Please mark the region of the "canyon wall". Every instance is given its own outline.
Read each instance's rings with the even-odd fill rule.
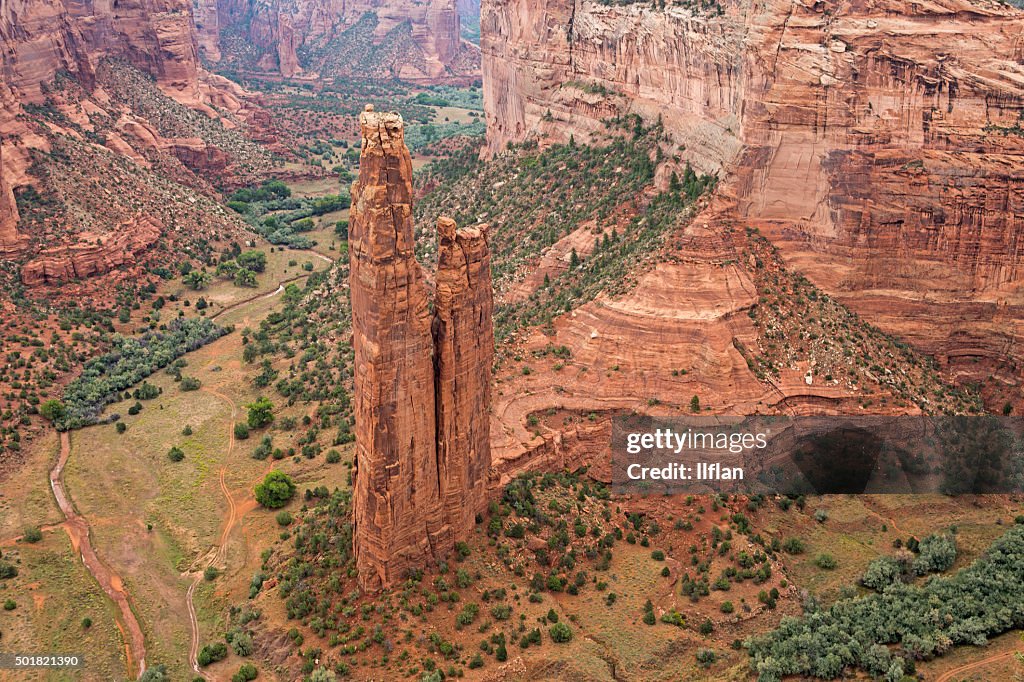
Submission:
[[[116,153],[149,169],[148,153],[167,153],[195,170],[224,169],[228,162],[226,153],[192,133],[158,135],[153,117],[167,120],[175,116],[195,116],[193,128],[201,128],[206,119],[218,120],[210,129],[236,129],[253,111],[237,85],[201,69],[190,3],[186,0],[120,0],[116,3],[61,0],[13,1],[0,5],[0,253],[13,258],[44,248],[56,249],[23,272],[24,283],[41,283],[108,271],[115,263],[129,263],[151,241],[147,227],[129,238],[104,233],[132,226],[149,226],[163,222],[136,216],[141,204],[121,194],[115,199],[125,211],[111,211],[86,241],[74,241],[76,225],[50,225],[63,236],[56,244],[38,223],[28,235],[15,196],[20,191],[33,186],[52,203],[57,192],[40,184],[47,164],[61,163],[45,156],[58,136]],[[135,84],[122,82],[124,92],[115,92],[102,76],[115,63],[119,73],[137,73]],[[58,199],[74,215],[80,215],[72,188]],[[132,88],[149,110],[145,111],[121,96]],[[184,222],[203,223],[202,216],[191,215]],[[54,224],[63,219],[56,213],[47,220]]]
[[[201,0],[199,31],[204,57],[227,68],[278,74],[287,77],[399,77],[409,80],[433,82],[474,75],[479,63],[478,48],[460,39],[459,15],[454,0],[431,0],[421,3],[372,0],[279,0],[256,4],[238,0]]]
[[[647,3],[613,7],[579,0],[484,0],[481,9],[481,47],[489,150],[499,152],[509,141],[518,142],[533,134],[565,142],[571,135],[586,138],[605,129],[603,120],[630,111],[652,121],[661,118],[667,130],[690,149],[695,163],[703,170],[716,170],[738,154],[740,117],[746,90],[746,72],[743,67],[747,28],[741,15],[708,16],[681,9],[654,12]]]
[[[481,18],[489,151],[529,137],[560,141],[604,132],[603,118],[635,112],[651,122],[660,118],[678,153],[702,170],[722,173],[721,192],[735,201],[730,211],[713,220],[756,226],[771,238],[790,264],[874,322],[948,361],[967,356],[987,373],[1006,359],[1023,361],[1024,269],[1024,37],[1024,12],[989,0],[941,0],[916,4],[886,0],[793,1],[789,0],[725,0],[721,12],[689,9],[671,2],[659,10],[646,3],[610,7],[587,0],[484,0]]]
[[[354,552],[361,585],[369,591],[395,584],[417,568],[446,557],[475,524],[474,515],[483,511],[490,460],[489,433],[490,377],[493,349],[491,286],[485,228],[456,229],[453,222],[443,218],[439,224],[441,249],[435,317],[431,320],[424,274],[415,257],[412,212],[412,166],[400,114],[375,112],[370,106],[360,117],[362,144],[359,177],[353,187],[349,238],[353,341],[355,355],[354,398],[356,466],[353,484]]]

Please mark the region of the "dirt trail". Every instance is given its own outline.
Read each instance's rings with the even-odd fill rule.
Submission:
[[[978,661],[973,662],[948,671],[936,679],[936,682],[954,682],[954,680],[960,680],[962,675],[978,668],[982,668],[990,664],[1004,659],[1011,658],[1018,652],[1014,651],[1008,651],[987,657]]]
[[[203,570],[210,566],[219,566],[225,564],[230,534],[246,513],[255,507],[250,504],[243,504],[240,508],[225,480],[225,474],[235,448],[236,442],[233,428],[238,412],[238,406],[230,397],[213,388],[204,387],[203,390],[223,400],[231,406],[231,418],[229,424],[229,443],[224,465],[219,468],[219,486],[228,506],[218,546],[205,555],[205,561],[201,560],[201,568],[196,567],[196,573],[186,593],[188,611],[192,636],[189,654],[190,665],[195,673],[205,679],[210,680],[209,674],[202,670],[198,663],[199,640],[200,634],[194,602],[195,590],[204,578]],[[270,469],[269,468],[255,480],[261,480]],[[249,496],[247,487],[244,495]]]
[[[207,559],[201,570],[197,570],[192,582],[187,590],[186,597],[192,637],[190,645],[189,658],[190,664],[194,672],[205,679],[211,679],[208,674],[201,669],[198,663],[199,640],[200,634],[194,602],[194,592],[204,577],[203,572],[205,568],[223,563],[230,533],[237,521],[237,508],[232,495],[225,482],[226,465],[222,465],[219,470],[219,486],[228,504],[228,511],[217,549],[212,555],[207,554]],[[231,407],[231,417],[228,425],[229,441],[226,458],[229,462],[234,450],[236,442],[233,428],[238,412],[238,406],[231,398],[215,389],[205,387],[202,389],[228,403]]]
[[[874,500],[871,495],[866,495],[860,498],[861,503],[866,512],[880,521],[891,531],[895,531],[896,534],[910,537],[913,533],[908,533],[901,529],[897,523],[895,517],[890,514],[883,514],[872,506]]]
[[[215,319],[240,307],[262,300],[268,299],[284,292],[286,285],[292,283],[307,279],[311,273],[305,273],[280,281],[277,288],[270,292],[261,293],[235,302],[223,308],[210,316],[210,319]],[[304,254],[321,259],[330,264],[336,262],[331,259],[323,255],[313,251],[297,251],[296,253]]]
[[[124,588],[121,578],[99,559],[91,543],[88,521],[76,511],[63,483],[63,471],[71,452],[70,436],[69,432],[61,432],[60,437],[61,446],[59,458],[49,475],[51,489],[59,507],[66,520],[62,525],[69,537],[75,551],[80,553],[83,563],[100,585],[104,592],[112,599],[119,609],[121,617],[117,624],[125,642],[129,678],[139,677],[145,669],[145,639],[138,621],[131,607],[128,595]]]

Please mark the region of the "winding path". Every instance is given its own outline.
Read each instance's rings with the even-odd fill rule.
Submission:
[[[78,513],[67,494],[63,479],[63,472],[71,451],[69,432],[60,432],[60,455],[49,475],[51,489],[65,520],[63,527],[67,533],[74,549],[80,553],[83,563],[100,585],[103,590],[118,607],[121,617],[118,627],[124,636],[129,678],[137,677],[144,673],[146,652],[144,635],[132,608],[121,578],[99,559],[91,543],[89,524],[85,518]]]
[[[978,668],[982,668],[1001,660],[1011,658],[1018,652],[1014,651],[1007,651],[987,657],[978,661],[964,665],[946,672],[937,678],[936,682],[952,682],[955,680],[959,680],[961,675],[968,673]]]
[[[220,543],[213,555],[209,554],[203,569],[223,563],[227,550],[227,539],[231,534],[231,530],[239,520],[238,508],[224,480],[224,473],[228,468],[222,464],[217,476],[220,490],[227,502],[227,517],[224,521],[224,528],[220,533]],[[203,570],[197,570],[196,575],[184,596],[188,603],[188,622],[191,629],[191,643],[188,649],[188,663],[196,674],[208,680],[211,678],[199,667],[199,621],[196,615],[195,591],[203,579]],[[239,415],[239,406],[228,396],[213,388],[203,388],[207,392],[217,396],[231,406],[231,426]],[[234,430],[228,425],[227,434],[227,451],[225,459],[229,461],[234,449]],[[279,291],[284,291],[283,287],[278,287]]]
[[[226,465],[222,465],[219,470],[219,487],[228,504],[228,514],[215,552],[211,555],[207,554],[208,558],[200,571],[198,569],[186,593],[186,596],[191,633],[191,640],[189,654],[189,662],[194,672],[205,679],[211,678],[199,667],[198,658],[200,632],[194,602],[194,592],[204,577],[203,570],[208,567],[223,563],[226,554],[228,538],[239,517],[234,499],[225,482]],[[228,396],[212,388],[203,388],[201,389],[227,402],[231,407],[231,418],[228,426],[229,443],[225,459],[230,460],[235,448],[236,441],[233,428],[238,412],[237,404]]]

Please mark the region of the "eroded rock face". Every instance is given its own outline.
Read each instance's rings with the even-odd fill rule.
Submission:
[[[482,11],[482,49],[490,151],[533,135],[561,141],[603,130],[602,118],[635,111],[651,122],[659,118],[692,163],[703,171],[720,171],[725,180],[720,190],[736,202],[728,219],[756,226],[769,235],[792,265],[873,321],[943,359],[961,357],[1024,362],[1024,330],[1007,320],[1024,315],[1024,244],[1018,239],[1024,226],[1024,126],[1023,12],[1007,5],[979,0],[947,0],[911,5],[893,0],[804,3],[779,0],[757,3],[725,1],[723,14],[686,9],[671,3],[662,11],[643,3],[614,7],[572,0],[484,0]]]
[[[132,221],[121,225],[114,232],[114,237],[106,240],[88,235],[81,235],[77,244],[44,250],[21,268],[22,283],[27,286],[50,285],[104,274],[120,266],[132,263],[159,238],[164,225],[153,218],[141,215]]]
[[[360,117],[363,141],[359,177],[353,188],[349,240],[351,297],[355,362],[356,475],[354,479],[354,549],[361,582],[367,590],[396,583],[408,570],[437,558],[452,541],[449,529],[444,525],[436,457],[431,322],[424,276],[415,258],[412,219],[412,169],[400,115],[365,111]]]
[[[446,557],[473,525],[476,512],[482,508],[490,459],[489,440],[490,371],[493,354],[489,260],[485,229],[456,230],[453,222],[442,219],[438,293],[433,333],[423,272],[415,258],[412,215],[412,167],[399,114],[374,112],[370,106],[359,118],[363,136],[359,178],[353,188],[349,243],[355,382],[356,471],[353,484],[354,551],[362,587],[371,591],[397,583],[413,569]]]
[[[442,217],[438,222],[438,256],[433,325],[435,352],[438,468],[444,490],[442,503],[446,519],[457,537],[466,537],[473,528],[475,515],[484,512],[486,505],[486,485],[491,462],[490,446],[491,370],[494,358],[493,299],[490,275],[490,257],[487,241],[487,225],[457,230],[454,220]]]
[[[196,33],[189,0],[120,0],[115,3],[73,2],[69,0],[12,0],[0,6],[0,253],[12,254],[24,251],[29,239],[18,231],[19,217],[13,191],[39,183],[30,173],[31,149],[49,151],[48,132],[76,137],[82,134],[77,127],[62,127],[65,120],[87,129],[92,127],[88,115],[103,113],[116,120],[122,115],[97,82],[97,72],[107,59],[126,62],[153,78],[162,93],[212,119],[222,115],[213,106],[244,119],[241,88],[205,71],[199,65]],[[223,152],[194,139],[170,140],[154,138],[152,146],[175,155],[195,169],[221,171],[226,164]],[[60,110],[63,86],[55,83],[70,80],[83,88],[82,100]],[[61,110],[42,128],[25,117],[30,107],[41,107],[43,111]],[[110,148],[138,161],[142,156],[127,141],[111,136]],[[39,270],[29,269],[24,278],[31,282],[39,278]],[[77,250],[76,242],[64,245]]]
[[[273,1],[254,5],[236,0],[204,0],[205,4],[217,6],[217,21],[204,21],[204,36],[201,41],[205,54],[212,62],[226,58],[238,67],[276,73],[287,77],[304,76],[399,76],[407,80],[436,81],[472,76],[479,63],[479,52],[475,46],[461,39],[459,16],[454,0],[431,0],[419,4],[399,0],[356,0],[352,2],[329,0]],[[330,53],[347,54],[352,59],[346,63],[332,59]],[[206,6],[202,14],[209,15],[212,11]],[[216,35],[222,31],[226,37],[218,40]],[[374,54],[374,47],[381,47],[379,54]]]
[[[6,179],[6,174],[4,166],[4,155],[2,145],[0,145],[0,255],[12,255],[21,249],[24,244],[25,240],[19,233],[17,228],[19,216],[15,199],[12,189]]]

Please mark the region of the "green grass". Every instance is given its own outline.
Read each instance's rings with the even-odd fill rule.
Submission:
[[[5,549],[5,558],[16,554],[21,558],[20,574],[17,578],[0,583],[0,599],[14,598],[18,605],[17,610],[0,614],[0,626],[3,632],[4,651],[56,652],[84,655],[88,665],[81,670],[55,672],[35,671],[22,674],[17,680],[72,680],[103,681],[124,678],[126,671],[125,650],[116,622],[117,610],[82,564],[63,531],[45,534],[42,543],[21,547],[15,552]],[[92,625],[87,629],[81,626],[84,617],[92,619]]]

